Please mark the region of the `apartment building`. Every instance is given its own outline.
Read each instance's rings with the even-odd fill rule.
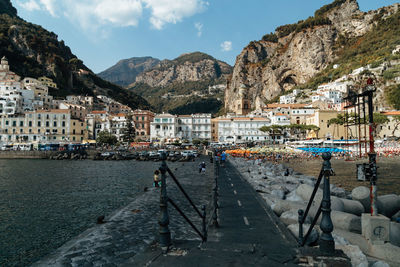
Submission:
[[[23,115],[15,116],[0,116],[0,141],[9,142],[55,143],[66,142],[80,142],[84,140],[86,132],[86,123],[72,118],[69,110],[61,110],[39,110],[31,112],[27,112]]]
[[[264,142],[270,140],[269,134],[264,132],[260,131],[260,128],[264,126],[271,126],[271,120],[267,118],[259,117],[222,117],[220,118],[213,119],[214,131],[213,136],[219,138],[216,140],[214,139],[213,141],[217,141],[221,143],[242,143],[251,141],[258,142]]]
[[[133,122],[135,126],[136,131],[136,135],[138,138],[145,139],[150,139],[150,123],[153,122],[155,115],[153,112],[147,110],[143,110],[137,109],[132,112],[132,116]]]

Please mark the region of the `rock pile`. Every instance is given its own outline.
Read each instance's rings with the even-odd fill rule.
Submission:
[[[350,192],[331,184],[331,216],[334,227],[333,234],[336,246],[345,252],[357,266],[369,266],[364,253],[370,256],[381,259],[394,264],[400,264],[400,223],[398,223],[400,215],[400,196],[394,194],[378,196],[378,209],[380,214],[392,219],[390,227],[390,242],[380,246],[370,245],[361,234],[361,213],[369,213],[370,209],[369,188],[362,186],[356,187]],[[261,163],[257,161],[230,157],[230,161],[262,197],[280,219],[297,238],[298,236],[298,209],[305,210],[316,182],[315,178],[295,172],[281,164],[276,165],[270,162]],[[305,234],[308,229],[309,225],[315,216],[322,199],[322,181],[319,189],[318,189],[303,227]],[[308,243],[310,245],[316,244],[320,230],[318,226],[321,220],[321,215]],[[393,253],[382,253],[382,251],[393,251]]]

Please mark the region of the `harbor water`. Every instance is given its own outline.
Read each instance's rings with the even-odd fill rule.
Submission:
[[[156,162],[120,161],[65,161],[33,160],[29,159],[21,160],[0,160],[0,266],[25,266],[33,263],[63,244],[70,239],[96,223],[97,217],[109,214],[115,210],[130,203],[146,187],[152,186],[153,172],[161,164]]]

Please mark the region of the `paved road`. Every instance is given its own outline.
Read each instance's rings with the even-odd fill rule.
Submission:
[[[212,266],[293,266],[296,256],[296,242],[279,223],[272,211],[258,196],[248,183],[243,180],[237,170],[227,163],[225,168],[221,168],[219,182],[219,221],[220,227],[211,229],[208,242],[198,246],[200,242],[182,240],[175,242],[171,252],[163,256],[155,245],[144,253],[131,258],[127,264],[139,266]]]

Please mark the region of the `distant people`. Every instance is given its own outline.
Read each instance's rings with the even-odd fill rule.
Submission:
[[[160,177],[160,172],[159,170],[155,170],[153,178],[153,186],[155,187],[159,187],[161,186]]]
[[[199,173],[205,173],[206,169],[206,164],[203,160],[203,162],[199,164]]]
[[[224,150],[221,155],[221,166],[224,166],[226,159],[226,154]]]

